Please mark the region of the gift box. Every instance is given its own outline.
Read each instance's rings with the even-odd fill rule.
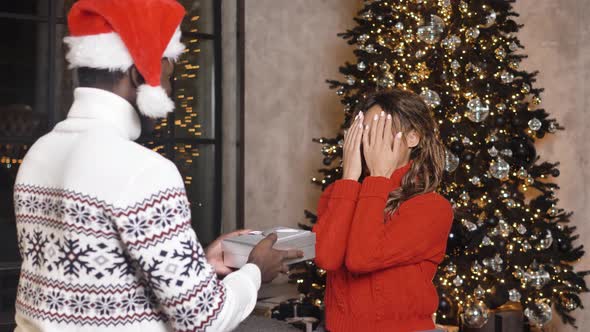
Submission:
[[[496,332],[516,332],[524,330],[524,318],[522,310],[504,310],[496,312]]]
[[[445,325],[441,325],[437,324],[436,326],[436,330],[438,330],[442,332],[459,332],[460,330],[458,326]]]
[[[490,311],[488,314],[488,319],[487,321],[482,327],[478,328],[474,328],[465,326],[461,331],[464,332],[498,332],[496,329],[496,321],[495,317],[496,313],[494,311]]]
[[[224,256],[224,264],[230,267],[239,268],[246,264],[251,251],[259,242],[272,233],[276,233],[278,239],[273,248],[280,250],[289,250],[291,249],[300,250],[304,253],[303,257],[290,260],[285,263],[292,264],[308,260],[315,258],[315,246],[316,238],[315,233],[306,230],[282,227],[276,227],[263,232],[259,231],[252,232],[248,234],[235,237],[223,240],[222,244],[222,248]]]
[[[524,318],[522,310],[514,309],[500,309],[502,310],[490,311],[488,320],[485,325],[480,328],[474,328],[464,327],[461,331],[468,332],[520,332],[525,331]]]

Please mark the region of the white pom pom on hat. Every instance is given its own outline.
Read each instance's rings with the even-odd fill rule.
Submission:
[[[174,109],[174,104],[160,85],[161,77],[161,58],[177,59],[184,51],[185,47],[181,42],[180,24],[185,14],[184,7],[174,0],[80,0],[74,4],[68,16],[68,26],[71,34],[63,40],[70,48],[66,56],[71,68],[85,67],[125,71],[134,64],[146,82],[137,89],[137,105],[140,112],[146,116],[153,118],[163,118]]]
[[[146,116],[152,118],[160,118],[173,111],[175,106],[173,101],[168,96],[164,89],[160,86],[151,86],[147,84],[139,86],[137,94],[137,105],[141,113]]]

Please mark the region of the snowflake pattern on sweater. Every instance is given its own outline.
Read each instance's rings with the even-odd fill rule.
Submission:
[[[33,318],[52,322],[89,326],[120,326],[143,321],[169,322],[177,331],[201,331],[210,326],[223,308],[226,293],[225,286],[217,278],[213,269],[205,260],[205,254],[191,227],[189,203],[184,188],[174,188],[161,191],[130,207],[121,208],[78,192],[17,184],[15,188],[15,206],[17,218],[18,244],[23,261],[16,305],[20,312]]]

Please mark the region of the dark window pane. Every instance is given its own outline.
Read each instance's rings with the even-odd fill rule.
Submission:
[[[186,8],[186,17],[182,24],[182,32],[195,32],[212,34],[214,31],[214,0],[180,0],[179,2]]]
[[[188,197],[191,203],[192,219],[193,226],[201,243],[205,245],[211,242],[219,235],[220,229],[220,225],[215,218],[215,201],[217,198],[215,194],[215,171],[221,167],[215,167],[215,147],[211,145],[176,144],[175,149],[175,162],[181,173],[184,179]]]
[[[176,70],[175,91],[177,103],[175,114],[175,136],[182,138],[214,138],[215,126],[214,83],[215,79],[214,75],[215,71],[214,43],[210,40],[199,40],[185,36],[184,41],[188,50],[179,60]]]
[[[55,98],[56,122],[65,119],[73,100],[73,91],[74,87],[72,71],[68,69],[68,64],[65,58],[66,52],[68,51],[68,47],[63,43],[63,39],[68,33],[66,25],[58,24],[56,28],[56,33],[57,37],[56,44],[55,69],[56,67],[55,82]]]
[[[18,132],[18,134],[34,135],[45,128],[47,116],[48,69],[48,59],[47,24],[43,23],[24,22],[12,20],[0,20],[0,62],[0,104],[0,112],[17,112],[30,113],[33,117],[41,119],[40,127],[34,128],[29,132]]]
[[[16,229],[13,202],[13,188],[16,177],[18,166],[22,163],[22,159],[25,154],[28,147],[23,144],[0,144],[0,262],[20,261],[20,257],[18,251],[16,241]],[[4,119],[0,115],[0,122]]]
[[[56,12],[58,17],[67,17],[67,15],[72,6],[77,0],[55,0]]]
[[[142,145],[158,153],[166,158],[170,159],[170,157],[167,150],[166,145],[163,144],[155,140],[151,140],[149,141],[143,142]]]
[[[24,144],[0,144],[0,312],[4,321],[0,324],[0,330],[13,330],[7,328],[11,325],[14,308],[14,303],[16,295],[16,285],[18,282],[19,269],[21,260],[16,238],[16,229],[13,200],[13,188],[18,168],[26,151],[28,146]],[[0,127],[6,120],[0,113]]]
[[[43,16],[47,16],[48,14],[49,5],[52,1],[44,0],[6,0],[0,2],[0,12],[12,13],[32,15]]]

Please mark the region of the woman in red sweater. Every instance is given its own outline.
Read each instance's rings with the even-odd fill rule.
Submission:
[[[418,95],[395,89],[379,93],[369,97],[345,135],[343,159],[343,178],[326,189],[320,199],[318,210],[318,221],[313,229],[317,236],[316,253],[316,264],[327,271],[325,299],[327,329],[332,332],[359,331],[389,331],[404,332],[434,329],[433,317],[438,305],[438,296],[432,281],[438,266],[445,254],[447,239],[453,219],[452,207],[447,200],[435,192],[442,177],[444,162],[444,148],[437,135],[437,128],[429,109]]]

